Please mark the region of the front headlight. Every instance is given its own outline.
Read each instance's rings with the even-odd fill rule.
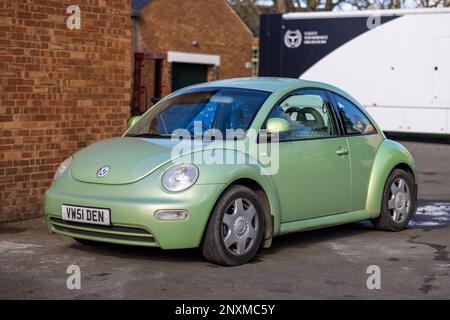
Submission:
[[[72,159],[72,157],[68,157],[70,158],[65,159],[59,166],[57,170],[54,175],[53,181],[55,181],[60,178],[65,171],[69,165]]]
[[[198,169],[195,165],[191,164],[178,164],[168,168],[163,174],[161,183],[166,190],[174,192],[181,191],[185,190],[192,186],[197,180],[199,174]]]

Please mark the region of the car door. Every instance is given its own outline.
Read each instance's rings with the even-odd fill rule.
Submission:
[[[358,106],[346,98],[335,93],[330,93],[337,114],[342,124],[343,130],[345,133],[349,149],[351,178],[352,176],[351,187],[351,192],[350,211],[356,211],[364,209],[366,206],[368,187],[374,161],[378,149],[381,143],[384,139],[382,135],[378,133],[375,127],[370,120],[362,111]]]
[[[337,125],[337,119],[325,93],[317,88],[292,92],[273,108],[266,120],[275,117],[280,117],[289,121],[289,132],[279,134],[279,164],[278,171],[272,176],[278,192],[281,204],[281,223],[314,218],[346,212],[349,210],[350,192],[350,167],[347,142],[338,129]],[[278,142],[271,141],[271,150],[275,150],[273,144]]]

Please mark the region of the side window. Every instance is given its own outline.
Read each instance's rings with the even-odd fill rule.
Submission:
[[[302,90],[290,96],[276,106],[272,110],[267,119],[274,118],[283,118],[289,122],[289,132],[280,133],[279,137],[280,141],[293,140],[310,139],[314,138],[333,137],[337,135],[333,121],[333,117],[327,101],[326,96],[322,91],[316,90]]]
[[[352,135],[367,134],[375,134],[376,130],[370,121],[359,108],[352,103],[346,99],[338,95],[332,94],[335,98],[339,114],[341,118],[344,123],[346,134]]]

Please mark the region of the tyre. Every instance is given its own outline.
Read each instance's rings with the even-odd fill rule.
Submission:
[[[101,244],[100,243],[95,241],[85,239],[77,238],[73,238],[74,240],[83,245],[93,246],[97,246]]]
[[[392,170],[392,172],[386,182],[382,200],[381,213],[379,217],[372,220],[372,223],[376,229],[387,231],[399,231],[405,229],[416,210],[417,199],[416,198],[417,193],[413,175],[409,172],[399,169]]]
[[[255,255],[260,247],[265,226],[263,206],[255,193],[247,187],[235,185],[225,191],[216,204],[211,214],[203,239],[201,246],[201,250],[204,257],[209,261],[220,265],[231,266],[243,264],[251,260]]]

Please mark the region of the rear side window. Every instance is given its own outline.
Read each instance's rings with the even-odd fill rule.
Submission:
[[[337,105],[338,112],[343,122],[346,134],[351,135],[361,135],[376,134],[377,132],[374,126],[361,110],[350,101],[338,95],[333,94]]]

